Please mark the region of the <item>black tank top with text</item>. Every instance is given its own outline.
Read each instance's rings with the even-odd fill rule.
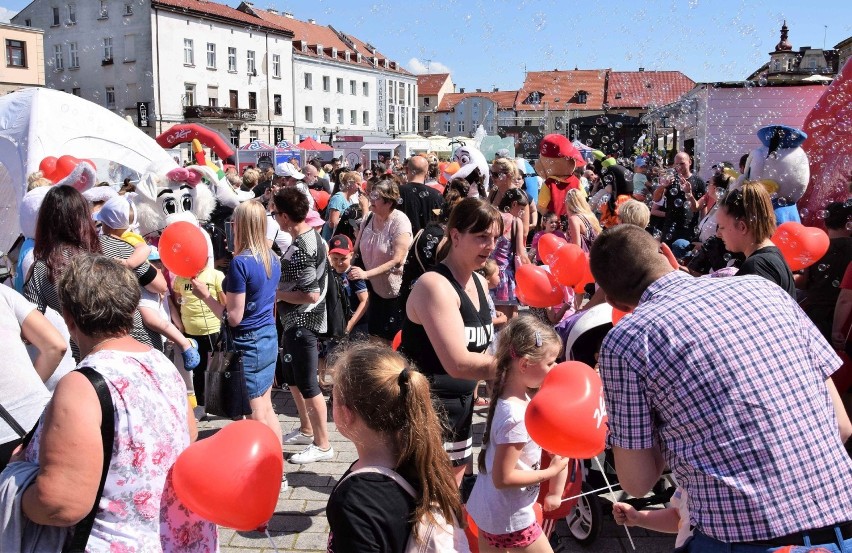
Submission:
[[[440,361],[423,326],[413,322],[406,316],[403,323],[400,352],[414,362],[418,368],[430,381],[433,394],[446,397],[472,394],[478,381],[455,378],[447,374]],[[485,290],[479,278],[473,275],[480,306],[478,312],[463,288],[454,278],[449,268],[442,263],[429,270],[439,273],[450,282],[460,299],[460,313],[465,326],[465,336],[466,348],[469,352],[482,353],[488,348],[494,334],[488,300]]]

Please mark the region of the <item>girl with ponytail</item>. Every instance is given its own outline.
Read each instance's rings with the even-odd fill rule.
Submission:
[[[333,394],[333,416],[339,432],[354,443],[359,456],[332,492],[327,507],[327,515],[331,529],[327,551],[336,553],[372,551],[403,553],[410,534],[422,520],[431,520],[433,507],[448,521],[462,521],[460,498],[450,462],[442,445],[442,430],[433,404],[427,379],[401,355],[383,346],[370,343],[352,343],[333,363],[335,378]],[[414,488],[416,498],[410,495],[388,475],[376,471],[347,474],[368,467],[393,470]]]
[[[530,399],[528,392],[541,386],[545,377],[554,365],[561,350],[561,341],[553,329],[535,317],[522,315],[511,321],[501,332],[496,354],[497,370],[493,385],[494,401],[490,403],[479,459],[479,474],[466,506],[468,512],[479,529],[479,550],[483,552],[509,549],[533,553],[553,552],[535,517],[533,505],[539,493],[539,483],[551,479],[550,492],[545,499],[544,510],[549,511],[559,507],[567,473],[568,459],[554,455],[549,468],[539,469],[542,449],[530,439],[524,424],[524,416]]]

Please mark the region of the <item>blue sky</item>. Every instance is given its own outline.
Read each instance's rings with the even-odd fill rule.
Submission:
[[[741,80],[766,61],[778,40],[781,23],[785,18],[790,29],[789,38],[795,50],[802,46],[831,47],[852,35],[852,11],[848,0],[660,0],[567,2],[552,0],[444,0],[406,1],[314,0],[308,1],[254,0],[255,7],[290,11],[301,20],[312,18],[374,44],[382,52],[415,72],[424,72],[427,64],[432,73],[450,71],[458,87],[511,90],[521,87],[525,70],[612,68],[616,70],[679,70],[695,81]],[[29,3],[25,0],[0,0],[0,18],[7,17]],[[236,8],[238,0],[223,2]]]

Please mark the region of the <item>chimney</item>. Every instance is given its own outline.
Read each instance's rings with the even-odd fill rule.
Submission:
[[[272,14],[277,15],[279,15],[279,13],[277,9],[272,8],[268,8],[267,11]]]
[[[644,72],[645,68],[643,67],[639,67],[638,70],[640,72]]]
[[[459,88],[459,93],[463,93],[465,92],[465,88],[464,87],[460,87],[462,88]]]
[[[493,92],[498,92],[499,90],[499,88],[495,87],[493,88]]]
[[[481,88],[477,88],[476,91],[477,93],[481,93],[482,91],[482,89]]]
[[[282,15],[287,18],[294,19],[294,17],[293,13],[284,11]]]
[[[310,24],[316,24],[316,20],[311,18],[310,18],[306,21]]]

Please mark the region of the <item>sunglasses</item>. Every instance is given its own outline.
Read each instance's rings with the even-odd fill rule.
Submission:
[[[497,178],[499,178],[508,174],[509,173],[503,172],[491,172],[491,176],[496,179]]]

